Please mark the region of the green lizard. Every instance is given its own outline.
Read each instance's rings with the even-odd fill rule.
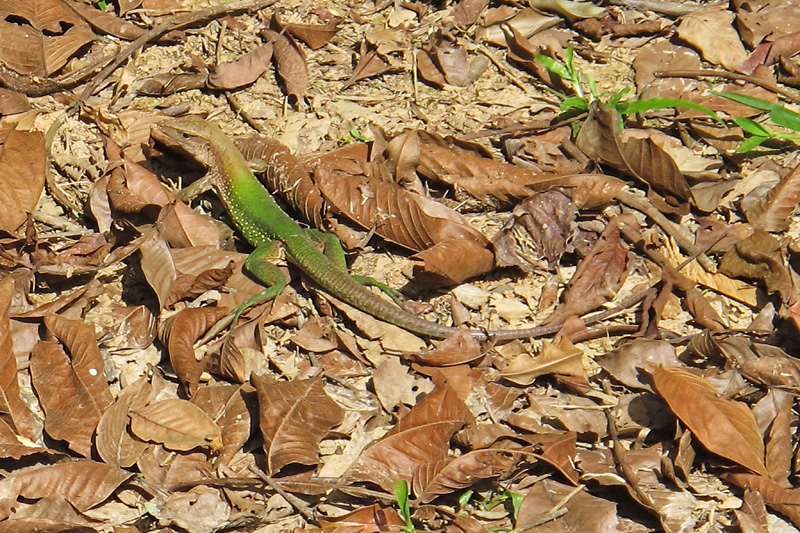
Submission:
[[[247,162],[238,149],[219,127],[196,116],[188,116],[159,125],[158,130],[162,135],[176,142],[209,169],[211,182],[237,228],[255,249],[245,262],[246,269],[268,288],[236,310],[236,318],[250,305],[276,297],[284,289],[286,282],[282,273],[268,258],[274,256],[277,246],[282,244],[286,258],[325,291],[372,316],[418,334],[434,338],[446,338],[460,329],[423,319],[366,288],[369,278],[352,277],[347,269],[343,251],[338,240],[334,235],[300,227],[279,205],[275,199],[253,174]],[[553,333],[561,329],[558,324],[511,330],[484,331],[476,329],[468,330],[478,340],[504,340],[540,336]],[[317,248],[320,243],[325,245],[323,253]]]

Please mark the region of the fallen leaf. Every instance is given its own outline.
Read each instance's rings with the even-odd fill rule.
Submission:
[[[5,139],[0,154],[0,205],[5,206],[0,212],[0,230],[15,236],[18,230],[26,221],[29,214],[34,211],[44,188],[46,158],[43,133],[39,132],[27,132],[12,130]]]
[[[766,475],[766,468],[764,461],[765,450],[761,432],[750,410],[744,403],[718,397],[716,389],[706,380],[681,368],[657,368],[653,374],[655,389],[678,417],[710,452],[722,456],[759,474]]]
[[[341,423],[344,414],[342,408],[327,395],[319,378],[286,382],[274,382],[268,378],[254,375],[251,379],[258,393],[259,413],[259,423],[264,441],[268,474],[273,475],[289,464],[316,465],[319,461],[319,444],[332,428]]]
[[[46,432],[55,439],[66,440],[71,449],[89,459],[92,455],[93,445],[92,441],[95,429],[101,417],[101,410],[71,364],[69,359],[59,343],[48,341],[40,341],[34,349],[30,364],[31,379],[45,413],[44,423]]]
[[[734,14],[726,10],[710,10],[697,11],[682,17],[676,32],[679,37],[696,47],[707,61],[722,66],[732,71],[748,58],[746,52],[733,25]]]
[[[381,439],[370,446],[363,452],[344,477],[348,482],[361,481],[371,481],[391,493],[393,481],[404,480],[411,485],[415,473],[423,465],[445,460],[449,448],[448,442],[457,431],[472,420],[472,416],[464,403],[448,385],[438,385],[434,391],[426,396],[395,424],[393,428]]]
[[[540,354],[537,358],[526,354],[520,354],[505,367],[499,376],[518,385],[531,385],[538,376],[552,374],[561,374],[575,376],[587,379],[587,374],[582,362],[583,351],[574,346],[566,336],[559,336],[554,343],[545,340]]]
[[[172,450],[185,451],[200,447],[207,447],[216,452],[222,448],[221,431],[217,424],[197,406],[185,400],[175,398],[171,398],[150,404],[144,407],[131,409],[131,430],[133,434],[145,441],[157,442],[163,444],[165,448]]]

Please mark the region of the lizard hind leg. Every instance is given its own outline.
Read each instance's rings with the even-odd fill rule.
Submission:
[[[269,260],[279,257],[281,244],[279,241],[269,241],[258,246],[246,259],[244,267],[255,278],[266,287],[264,291],[255,295],[235,309],[233,313],[233,322],[235,323],[243,313],[256,304],[275,298],[283,291],[287,283],[283,272]]]
[[[340,241],[334,234],[328,233],[315,229],[309,229],[304,230],[307,237],[311,240],[323,245],[323,254],[334,264],[348,271],[345,254]],[[403,309],[407,309],[399,292],[391,287],[368,276],[354,275],[349,275],[357,282],[365,286],[372,286],[376,287],[386,294],[393,302]]]
[[[286,285],[286,280],[283,273],[279,268],[269,261],[269,258],[275,258],[280,251],[280,241],[270,241],[256,248],[246,259],[244,268],[266,287],[264,291],[255,295],[228,313],[215,324],[197,341],[196,345],[202,345],[208,342],[231,324],[236,324],[241,315],[254,305],[275,298],[282,292]]]

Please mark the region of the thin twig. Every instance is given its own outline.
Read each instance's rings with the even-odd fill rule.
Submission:
[[[608,3],[645,10],[678,17],[698,11],[717,8],[727,8],[727,2],[723,3],[711,4],[706,3],[698,4],[688,4],[685,2],[681,2],[666,0],[610,0]]]
[[[761,87],[783,96],[794,103],[800,104],[800,97],[767,80],[763,80],[752,76],[724,71],[708,70],[672,70],[668,71],[658,71],[654,73],[655,77],[660,78],[683,77],[687,78],[716,77],[740,81],[744,81]]]
[[[14,90],[32,96],[42,96],[70,89],[90,78],[98,68],[103,68],[81,94],[79,101],[83,101],[91,95],[97,87],[133,54],[148,43],[172,31],[206,20],[233,13],[263,9],[272,5],[277,0],[257,0],[246,2],[242,1],[213,7],[171,19],[152,28],[140,36],[121,51],[111,54],[80,70],[55,79],[21,75],[6,67],[0,61],[0,83]]]
[[[283,488],[264,472],[255,466],[250,464],[249,470],[255,474],[265,483],[277,493],[281,496],[305,518],[309,522],[317,522],[312,511],[310,511],[308,505],[300,499],[284,490]]]
[[[716,266],[711,259],[690,240],[683,233],[679,227],[668,219],[659,211],[649,203],[628,192],[620,191],[614,195],[616,199],[627,206],[644,214],[652,220],[668,235],[673,238],[680,248],[684,250],[687,254],[697,258],[698,262],[708,273],[716,273]]]

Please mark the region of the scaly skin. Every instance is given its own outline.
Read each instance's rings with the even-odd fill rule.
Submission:
[[[445,338],[460,330],[423,319],[381,297],[353,279],[346,269],[332,261],[317,248],[298,224],[282,210],[274,198],[252,173],[248,164],[238,149],[220,128],[196,116],[187,116],[158,126],[162,134],[178,142],[212,172],[212,182],[234,223],[250,244],[257,247],[272,241],[281,241],[287,258],[325,291],[370,315],[415,333],[434,338]],[[478,340],[505,340],[540,336],[557,332],[561,325],[550,325],[524,329],[491,331],[467,330]]]

